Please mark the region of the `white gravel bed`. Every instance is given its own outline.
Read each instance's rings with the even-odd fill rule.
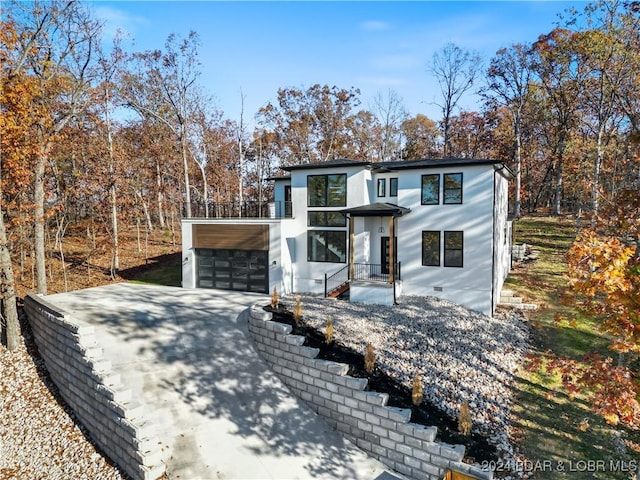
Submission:
[[[40,357],[31,357],[24,344],[12,353],[0,346],[0,480],[11,479],[56,479],[121,480],[124,476],[100,454],[71,417],[69,409],[62,406],[48,387],[51,383]],[[28,337],[27,342],[33,341]]]
[[[450,302],[432,297],[401,296],[398,306],[368,305],[311,296],[301,296],[304,322],[321,331],[325,330],[327,317],[332,316],[336,341],[363,353],[367,343],[373,344],[377,358],[377,365],[390,375],[409,387],[416,372],[421,376],[425,398],[457,419],[460,404],[465,400],[469,402],[474,430],[488,436],[490,442],[497,447],[501,457],[510,459],[515,453],[508,439],[509,421],[512,399],[513,376],[523,362],[527,347],[528,329],[516,312],[503,313],[492,318]],[[294,297],[287,296],[283,301],[291,310],[295,302]]]

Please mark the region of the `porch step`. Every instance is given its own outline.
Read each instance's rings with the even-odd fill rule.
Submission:
[[[538,305],[530,303],[525,303],[522,298],[517,296],[513,290],[503,289],[500,296],[499,306],[522,310],[536,310],[538,307]]]
[[[327,294],[328,299],[329,298],[336,298],[344,293],[348,290],[349,290],[350,286],[349,282],[346,282],[341,285]]]

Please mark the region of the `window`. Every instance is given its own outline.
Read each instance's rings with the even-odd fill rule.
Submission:
[[[428,175],[422,175],[421,202],[422,205],[439,205],[439,192],[440,174],[430,174]]]
[[[444,267],[463,267],[463,231],[444,231]]]
[[[390,178],[389,187],[389,195],[392,197],[397,197],[398,195],[398,179],[399,178],[395,177],[394,178]]]
[[[380,197],[384,197],[386,194],[386,179],[382,178],[384,179],[378,179],[377,184],[377,196]]]
[[[308,226],[313,227],[342,227],[346,226],[346,217],[339,212],[321,211],[309,211],[308,214]]]
[[[443,183],[443,204],[462,204],[462,173],[455,173],[453,174],[444,174]]]
[[[332,175],[309,175],[307,178],[308,200],[308,206],[314,207],[337,206],[346,206],[346,174],[334,174]]]
[[[440,266],[440,231],[422,231],[422,265],[427,266]]]
[[[308,245],[307,257],[308,261],[321,262],[346,263],[346,254],[347,236],[345,231],[307,231]]]

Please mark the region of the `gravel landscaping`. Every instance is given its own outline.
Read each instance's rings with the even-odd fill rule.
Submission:
[[[0,347],[0,480],[11,479],[75,479],[98,480],[120,480],[125,477],[99,453],[79,426],[75,423],[70,409],[56,393],[56,388],[48,376],[44,363],[37,353],[32,337],[27,330],[24,344],[12,353]]]
[[[496,448],[503,459],[514,458],[514,449],[509,441],[510,413],[513,396],[513,376],[524,360],[528,339],[527,326],[516,312],[502,312],[492,318],[450,302],[431,297],[402,296],[397,306],[368,305],[310,296],[301,296],[304,323],[321,331],[325,329],[327,317],[331,316],[334,324],[335,340],[363,354],[367,343],[375,347],[378,367],[409,388],[415,374],[419,373],[422,379],[425,398],[456,419],[460,404],[465,400],[469,403],[475,431],[485,435]],[[295,302],[294,297],[286,297],[281,300],[291,311]]]

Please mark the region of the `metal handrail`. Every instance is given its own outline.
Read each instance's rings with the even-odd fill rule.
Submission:
[[[345,284],[349,282],[349,265],[345,266],[333,274],[329,276],[325,273],[324,290],[324,296],[326,297],[332,292],[336,290]]]

